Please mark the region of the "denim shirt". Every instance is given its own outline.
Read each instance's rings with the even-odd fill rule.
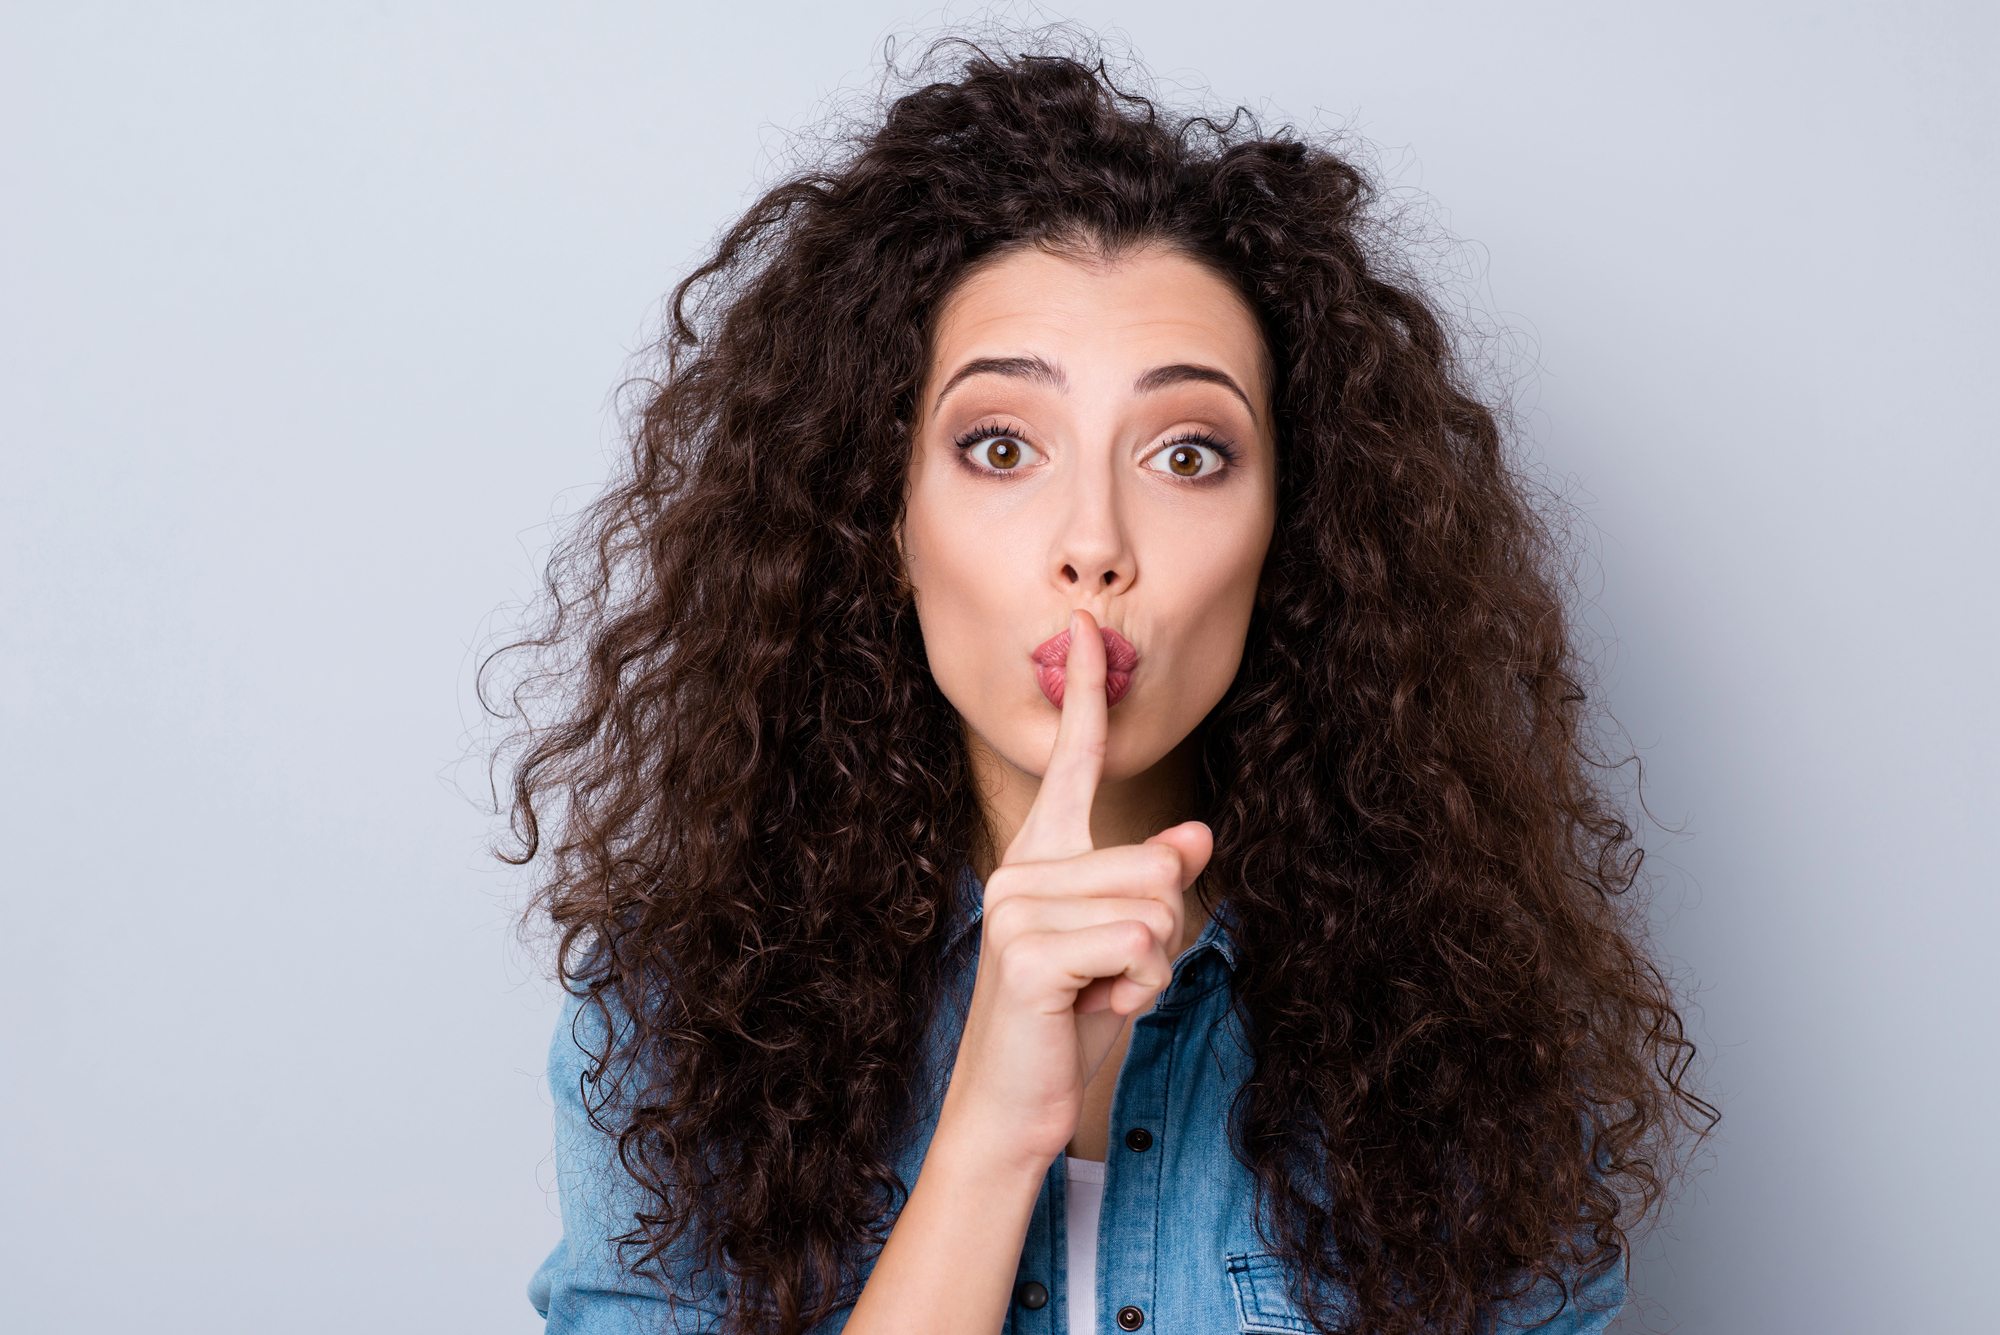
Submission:
[[[1223,922],[1225,910],[1176,961],[1171,982],[1150,1011],[1136,1017],[1114,1093],[1099,1232],[1094,1330],[1100,1335],[1140,1329],[1148,1335],[1307,1335],[1312,1329],[1289,1297],[1289,1277],[1260,1235],[1253,1217],[1254,1180],[1232,1151],[1228,1129],[1230,1104],[1250,1068],[1250,1054],[1229,994],[1236,953]],[[640,1332],[719,1330],[722,1297],[712,1286],[670,1306],[659,1284],[622,1270],[609,1239],[628,1230],[643,1200],[617,1163],[615,1140],[592,1128],[580,1091],[589,1060],[572,1034],[580,1003],[572,996],[557,1029],[548,1069],[556,1107],[556,1165],[565,1236],[534,1275],[528,1293],[552,1335],[636,1335]],[[1069,1335],[1065,1176],[1060,1154],[1044,1179],[1021,1254],[1003,1335]],[[1572,1281],[1569,1302],[1547,1284],[1488,1317],[1485,1330],[1531,1329],[1561,1335],[1603,1330],[1625,1300],[1621,1266]],[[929,1043],[934,1070],[947,1073],[954,1059],[977,962],[980,887],[969,883],[970,899],[947,946],[954,977]],[[914,1186],[939,1113],[932,1101],[897,1167],[904,1184]],[[813,1335],[833,1335],[844,1327],[852,1306],[840,1308]],[[588,1011],[578,1038],[601,1043]],[[1328,1294],[1337,1315],[1343,1294]]]

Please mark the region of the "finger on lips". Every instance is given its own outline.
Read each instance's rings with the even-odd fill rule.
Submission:
[[[1102,635],[1092,615],[1079,609],[1071,614],[1069,647],[1065,663],[1066,686],[1057,735],[1040,788],[1026,818],[1003,862],[1027,861],[1066,857],[1091,850],[1090,811],[1102,771],[1108,728],[1105,689],[1106,665]]]
[[[1213,846],[1207,828],[1194,821],[1172,828],[1138,845],[1095,850],[1090,833],[1090,814],[1102,773],[1107,741],[1106,658],[1101,630],[1088,611],[1072,612],[1060,721],[1046,772],[1022,826],[986,885],[987,931],[1008,956],[1017,979],[1071,994],[1078,1015],[1107,1010],[1130,1016],[1150,1004],[1171,978],[1171,953],[1179,938],[1183,911],[1182,896],[1205,866]]]

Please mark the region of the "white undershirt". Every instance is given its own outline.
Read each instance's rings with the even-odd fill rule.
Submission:
[[[1104,1195],[1105,1169],[1104,1163],[1065,1156],[1068,1283],[1068,1335],[1095,1335],[1095,1313],[1099,1219]]]

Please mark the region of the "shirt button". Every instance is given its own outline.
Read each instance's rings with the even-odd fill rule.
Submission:
[[[1124,1139],[1127,1148],[1135,1152],[1143,1152],[1149,1149],[1153,1142],[1153,1137],[1150,1131],[1143,1127],[1134,1127],[1127,1132]]]
[[[1018,1285],[1013,1296],[1017,1304],[1027,1310],[1038,1310],[1045,1306],[1049,1297],[1047,1288],[1039,1282],[1030,1280]]]
[[[1128,1305],[1120,1309],[1116,1314],[1116,1321],[1120,1329],[1128,1332],[1140,1329],[1145,1320],[1145,1314],[1139,1307]]]

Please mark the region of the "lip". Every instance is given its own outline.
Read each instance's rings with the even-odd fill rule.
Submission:
[[[1129,691],[1139,655],[1135,647],[1113,628],[1106,626],[1100,628],[1106,651],[1106,708],[1116,705]],[[1070,645],[1070,632],[1066,629],[1035,648],[1030,657],[1037,666],[1037,681],[1045,697],[1059,710],[1062,706],[1065,688],[1067,655]]]

